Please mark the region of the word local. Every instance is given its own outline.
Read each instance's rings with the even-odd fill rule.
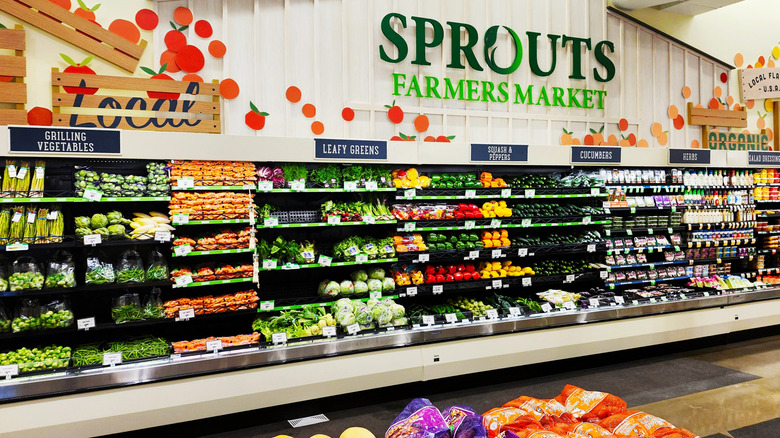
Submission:
[[[748,84],[749,88],[753,89],[752,88],[758,85],[762,82],[770,79],[779,80],[780,78],[780,73],[771,71],[769,72],[760,74],[752,79]],[[769,87],[763,86],[764,91],[776,91],[778,87],[775,85],[770,85]]]

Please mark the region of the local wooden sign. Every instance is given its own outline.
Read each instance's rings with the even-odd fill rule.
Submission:
[[[25,105],[27,101],[26,85],[24,81],[26,74],[26,60],[24,56],[25,44],[25,33],[19,25],[14,29],[0,29],[0,49],[13,50],[15,55],[0,55],[0,103],[15,105],[13,109],[0,109],[0,125],[12,125],[27,124]]]
[[[221,133],[221,120],[220,85],[216,81],[212,83],[191,82],[149,78],[121,77],[74,73],[62,73],[53,68],[52,79],[52,93],[53,125],[88,128],[215,133]],[[125,90],[120,97],[110,90]]]
[[[758,69],[739,69],[739,79],[741,86],[742,101],[751,100],[758,100],[780,98],[780,68],[768,69],[764,68]]]
[[[130,72],[134,72],[148,43],[142,39],[139,44],[135,44],[114,33],[103,28],[97,24],[75,14],[49,0],[0,0],[0,10],[16,17],[46,32],[87,51]]]

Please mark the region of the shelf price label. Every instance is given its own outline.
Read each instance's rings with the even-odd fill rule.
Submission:
[[[408,222],[404,223],[404,231],[408,232],[412,232],[416,230],[416,223],[414,222]]]
[[[592,216],[586,216],[581,220],[582,224],[587,225],[591,223],[592,221]]]
[[[501,198],[510,198],[512,195],[512,189],[510,188],[503,188],[501,191]]]
[[[488,319],[494,320],[498,319],[499,316],[497,310],[495,309],[489,309],[486,311],[486,315]]]
[[[408,287],[407,286],[406,291],[407,296],[412,297],[417,295],[417,287]]]
[[[85,318],[79,319],[77,321],[77,329],[80,330],[88,331],[90,328],[94,328],[96,325],[94,316],[89,318]]]
[[[568,274],[565,279],[564,282],[565,283],[573,283],[575,280],[575,275],[573,274]]]
[[[263,224],[264,227],[276,227],[280,224],[279,223],[278,217],[274,216],[264,219]]]
[[[430,259],[430,254],[426,254],[419,254],[418,257],[418,262],[428,262]]]
[[[265,270],[272,270],[277,268],[277,260],[273,259],[264,259],[262,263],[262,269]]]
[[[422,323],[426,325],[431,325],[435,324],[435,317],[432,315],[423,315],[422,318]]]
[[[172,236],[170,231],[156,231],[154,235],[154,240],[163,243],[171,241]]]
[[[274,301],[264,301],[260,303],[260,309],[266,311],[271,311],[274,309],[275,305]]]
[[[357,182],[355,181],[345,181],[344,184],[344,190],[347,191],[357,191]]]
[[[91,202],[95,202],[100,201],[102,197],[102,193],[96,190],[95,190],[89,189],[91,190],[85,190],[83,195],[83,199],[84,199]]]
[[[195,313],[194,309],[190,308],[191,309],[185,309],[179,310],[178,315],[178,320],[182,321],[186,321],[187,320],[192,319],[195,317]]]
[[[535,189],[526,189],[524,195],[525,198],[534,198],[535,196]]]
[[[328,338],[336,336],[336,327],[334,326],[327,326],[322,328],[322,335],[327,338]]]
[[[177,180],[177,187],[175,188],[182,189],[190,189],[194,188],[194,178],[190,177],[182,177]]]
[[[590,244],[588,245],[587,246],[587,251],[588,253],[592,253],[596,252],[596,249],[597,245],[595,244]]]
[[[368,191],[377,191],[378,189],[378,183],[375,181],[366,181],[365,185],[365,189]]]
[[[591,191],[591,196],[596,196],[600,195],[600,189],[598,188],[592,188]]]
[[[192,248],[191,245],[187,244],[188,245],[183,245],[175,246],[174,249],[174,254],[177,256],[184,256],[192,252]]]
[[[617,304],[621,305],[625,303],[625,300],[623,296],[615,296],[614,299]]]
[[[518,256],[521,257],[526,257],[528,254],[528,249],[526,248],[522,248],[518,249]]]
[[[113,366],[122,364],[122,352],[108,352],[103,354],[103,358],[102,365],[105,366],[109,366],[113,367]]]
[[[467,231],[468,230],[474,229],[476,225],[476,221],[471,220],[467,220],[466,222],[465,220],[464,227]]]
[[[604,271],[600,271],[600,278],[603,279],[607,279],[609,275],[609,272],[605,270]]]
[[[334,216],[329,216],[327,219],[327,223],[330,225],[337,225],[341,223],[341,217],[339,216]]]
[[[432,287],[432,291],[433,295],[438,295],[443,293],[443,285],[435,285],[433,286]]]
[[[282,332],[280,333],[273,333],[272,336],[272,342],[274,345],[285,344],[287,343],[287,334],[286,332]]]
[[[360,330],[360,326],[358,323],[354,323],[354,324],[347,326],[347,332],[349,335],[353,335],[357,334]]]
[[[292,191],[304,191],[306,187],[305,188],[305,183],[301,181],[295,181],[291,182],[290,187]]]
[[[532,285],[532,281],[531,278],[527,277],[523,277],[525,278],[522,278],[522,286],[524,287],[528,287]]]
[[[12,244],[6,245],[5,249],[7,252],[18,251],[25,251],[29,249],[29,245],[28,244],[18,243],[14,243],[16,244]]]
[[[498,228],[502,226],[502,221],[499,219],[492,219],[490,223],[490,226],[494,228]]]
[[[495,289],[500,289],[503,287],[503,283],[502,280],[498,279],[499,280],[492,280],[492,288]]]
[[[193,282],[192,276],[190,275],[182,275],[184,276],[179,276],[175,278],[175,285],[178,287],[182,287],[187,285]]]
[[[376,218],[372,215],[364,215],[366,216],[362,216],[363,222],[367,224],[375,224],[376,222]]]
[[[494,259],[503,257],[503,253],[500,249],[496,249],[491,251],[491,257]]]
[[[259,181],[258,184],[258,191],[263,192],[269,192],[274,189],[273,188],[273,182],[271,181]]]
[[[541,308],[544,313],[548,313],[551,312],[552,308],[551,304],[549,303],[545,303],[543,304],[542,304]]]
[[[450,314],[445,314],[445,319],[447,323],[449,323],[453,324],[457,322],[457,315],[453,313],[448,313]]]
[[[480,251],[478,250],[471,250],[473,251],[469,251],[469,258],[471,259],[475,259],[479,258],[480,254]]]
[[[521,223],[521,227],[531,227],[532,223],[532,221],[529,217],[528,219],[522,219]]]
[[[564,308],[569,310],[573,310],[576,309],[576,306],[574,302],[570,301],[565,301],[563,304]]]
[[[471,189],[469,190],[465,190],[465,198],[470,199],[472,199],[476,197],[476,190]]]
[[[521,312],[519,307],[511,307],[508,309],[509,311],[510,316],[514,317],[518,317],[521,316]]]
[[[223,349],[223,345],[221,340],[209,340],[211,341],[206,341],[206,351],[213,352],[218,352],[218,351]]]
[[[404,190],[404,198],[412,198],[416,197],[416,189],[408,189]]]
[[[183,225],[189,223],[189,214],[174,214],[172,218],[172,222],[177,225]]]
[[[358,254],[357,256],[356,254],[356,258],[355,262],[358,264],[363,264],[368,262],[368,255],[364,254]]]
[[[599,300],[596,298],[590,298],[589,301],[590,306],[593,307],[599,307]]]
[[[99,234],[92,234],[90,235],[85,235],[83,238],[83,242],[85,246],[89,245],[91,246],[95,246],[102,243],[102,236]]]
[[[19,374],[19,370],[18,365],[14,364],[15,365],[8,365],[0,366],[0,377],[2,377],[6,379],[6,380],[12,378],[10,377],[16,376]]]
[[[369,298],[374,299],[381,300],[382,296],[382,292],[380,291],[373,291],[369,293]]]
[[[323,255],[320,255],[317,263],[321,266],[328,267],[326,266],[331,266],[332,262],[332,257],[327,256]]]

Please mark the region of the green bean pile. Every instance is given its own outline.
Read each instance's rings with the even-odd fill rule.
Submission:
[[[121,342],[122,341],[111,342],[105,345],[101,345],[95,344],[80,346],[73,352],[72,357],[74,366],[82,366],[100,364],[102,363],[104,353],[114,353],[121,352],[123,361],[165,355],[169,354],[170,348],[170,343],[164,339],[158,338],[147,337],[134,340]]]

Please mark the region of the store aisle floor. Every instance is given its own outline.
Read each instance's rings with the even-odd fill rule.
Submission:
[[[230,419],[215,419],[178,426],[176,433],[187,427],[188,436],[207,436],[212,438],[255,437],[269,438],[278,435],[288,435],[295,438],[307,438],[319,433],[336,438],[348,427],[356,426],[365,427],[381,438],[392,420],[413,397],[427,397],[440,409],[456,404],[468,405],[482,412],[522,395],[546,398],[555,397],[567,382],[589,389],[610,392],[625,399],[630,408],[644,410],[708,438],[780,438],[780,337],[775,329],[770,336],[675,354],[657,355],[671,347],[654,347],[649,351],[623,352],[450,379],[383,389],[347,396],[341,396],[233,415]],[[331,421],[293,429],[287,420],[323,413]],[[220,429],[208,425],[232,424],[234,430],[217,433]]]

